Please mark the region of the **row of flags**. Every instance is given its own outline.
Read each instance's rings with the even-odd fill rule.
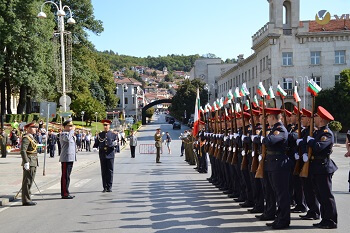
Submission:
[[[243,83],[240,89],[237,86],[232,94],[231,88],[228,92],[226,98],[220,98],[213,102],[212,106],[208,103],[202,108],[200,104],[199,90],[197,87],[197,92],[195,106],[195,113],[194,120],[193,135],[197,135],[199,128],[200,113],[215,111],[221,108],[228,103],[232,103],[232,99],[244,97],[250,95],[250,93],[245,83]],[[275,97],[274,92],[272,86],[268,89],[268,93],[261,82],[259,82],[257,89],[257,94],[262,97],[266,96],[268,100],[274,99]],[[316,82],[312,80],[308,80],[308,84],[307,91],[311,93],[313,96],[317,96],[322,89]],[[282,98],[284,98],[287,96],[287,92],[281,87],[278,82],[276,94]],[[300,102],[301,99],[298,93],[297,85],[295,85],[294,90],[293,97],[296,102]],[[241,107],[239,103],[236,103],[234,107],[237,113],[241,111]],[[258,102],[257,95],[254,95],[253,102],[258,106],[262,104]],[[244,104],[246,110],[249,110],[250,108],[249,100],[247,99]],[[226,116],[228,115],[225,107],[225,112]]]

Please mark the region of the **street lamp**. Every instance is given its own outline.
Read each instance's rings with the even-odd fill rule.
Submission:
[[[211,88],[209,87],[214,87],[214,85],[212,84],[205,84],[204,89],[207,90],[208,94],[208,104],[210,101],[210,94]]]
[[[43,9],[44,5],[49,3],[55,5],[57,9],[58,23],[58,27],[60,34],[61,49],[62,69],[62,85],[63,105],[63,109],[65,113],[67,110],[66,88],[65,85],[65,55],[64,38],[64,34],[65,30],[64,25],[64,16],[66,15],[65,11],[66,7],[68,9],[70,14],[70,18],[67,21],[68,24],[74,24],[76,23],[74,19],[72,18],[72,14],[71,10],[69,6],[62,6],[62,1],[60,0],[59,2],[59,6],[55,3],[52,1],[48,1],[44,2],[41,6],[41,10],[37,17],[42,19],[47,18],[47,14],[43,12]]]
[[[81,112],[82,122],[82,127],[83,125],[83,120],[85,112],[83,111]]]
[[[95,118],[96,116],[95,120],[95,124],[96,130],[95,132],[97,132],[97,120],[98,112],[95,112]]]
[[[135,98],[135,120],[136,118],[135,123],[138,121],[137,114],[138,109],[137,111],[138,105],[138,98],[137,100],[138,97],[136,93],[135,93],[133,97]]]

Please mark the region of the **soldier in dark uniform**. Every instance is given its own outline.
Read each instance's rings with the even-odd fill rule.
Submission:
[[[48,153],[49,153],[51,158],[54,158],[55,150],[55,146],[57,141],[57,137],[53,132],[53,130],[50,130],[48,136],[48,143],[47,141],[48,145],[47,144],[48,148]]]
[[[325,109],[323,107],[319,106],[315,115],[315,125],[318,129],[314,133],[314,137],[307,136],[307,145],[312,148],[312,155],[310,159],[309,175],[312,181],[313,187],[320,203],[321,215],[322,219],[320,223],[314,224],[315,227],[325,229],[332,229],[337,228],[337,212],[335,200],[332,191],[332,177],[334,173],[338,168],[334,162],[330,157],[334,141],[334,137],[333,132],[329,129],[328,124],[329,122],[334,120],[333,116]],[[304,156],[304,161],[307,161]]]
[[[109,120],[102,120],[101,123],[103,123],[104,129],[104,131],[100,132],[97,137],[94,144],[93,148],[98,148],[99,150],[99,154],[101,169],[103,187],[103,191],[101,192],[112,192],[113,177],[114,165],[115,150],[114,150],[117,145],[117,136],[111,130],[110,132],[110,127],[111,121]]]
[[[310,177],[310,176],[305,178],[304,177],[300,177],[301,180],[306,203],[309,209],[306,214],[307,215],[298,215],[300,216],[302,220],[316,220],[320,218],[320,212],[319,203],[316,197],[316,195],[315,191],[312,186],[312,181]],[[302,111],[302,117],[301,122],[304,128],[301,133],[302,139],[297,139],[296,142],[297,144],[300,148],[301,154],[303,154],[307,153],[307,138],[309,134],[310,130],[310,123],[312,115],[312,112],[308,110],[303,108]],[[296,159],[301,159],[302,162],[303,158],[299,158],[299,154],[295,154]]]
[[[264,169],[266,172],[267,178],[264,174],[264,180],[266,177],[267,186],[271,186],[271,189],[276,196],[276,200],[278,208],[274,222],[265,224],[275,229],[283,229],[289,227],[290,221],[290,205],[289,186],[290,164],[288,156],[286,154],[286,150],[288,143],[288,133],[281,120],[281,114],[283,110],[275,108],[266,108],[265,111],[267,115],[267,121],[272,128],[270,132],[265,138],[261,137],[262,144],[265,144],[267,149]],[[267,197],[273,193],[266,193]]]
[[[24,129],[28,132],[22,137],[21,152],[23,171],[22,194],[22,202],[23,206],[32,206],[37,204],[31,200],[31,192],[30,190],[35,178],[36,170],[38,165],[37,146],[37,142],[33,137],[36,133],[37,127],[34,122],[24,125]]]
[[[161,130],[159,127],[156,131],[156,132],[154,136],[156,151],[156,163],[161,163],[160,160],[160,156],[162,144],[162,135],[164,135],[164,131],[161,135]]]

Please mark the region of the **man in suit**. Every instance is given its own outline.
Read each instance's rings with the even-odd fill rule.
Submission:
[[[129,138],[130,142],[131,158],[135,158],[135,152],[137,144],[137,138],[134,131],[131,131],[131,134]]]
[[[322,222],[313,225],[318,228],[327,229],[333,229],[337,228],[337,212],[335,200],[332,191],[332,177],[334,173],[338,168],[334,162],[330,157],[334,141],[334,137],[333,132],[329,129],[328,124],[329,122],[334,120],[333,116],[325,109],[321,106],[319,106],[315,115],[315,125],[318,129],[314,133],[313,137],[307,136],[307,143],[308,147],[312,148],[312,155],[310,159],[309,175],[312,181],[313,187],[316,193],[317,198],[320,204]],[[308,161],[308,157],[306,153],[303,156],[304,163]]]
[[[76,196],[70,195],[69,188],[70,180],[70,176],[73,166],[74,161],[76,161],[76,155],[77,149],[76,142],[76,138],[74,135],[75,127],[73,124],[72,119],[69,119],[63,123],[64,130],[63,131],[60,136],[61,152],[59,161],[61,162],[62,175],[61,178],[61,195],[62,199],[72,199]]]
[[[94,144],[93,148],[99,148],[99,154],[101,169],[102,178],[103,186],[103,192],[112,192],[113,176],[114,166],[115,148],[117,145],[117,138],[116,134],[110,131],[110,127],[111,121],[109,120],[102,120],[101,123],[103,123],[104,131],[100,132],[97,137]]]
[[[57,141],[57,137],[53,132],[53,130],[50,130],[48,136],[48,143],[47,141],[48,145],[47,144],[48,148],[48,151],[50,155],[50,158],[54,158],[55,150],[55,146]]]
[[[22,141],[21,148],[21,152],[23,171],[22,194],[22,202],[23,206],[32,206],[37,204],[31,200],[31,194],[30,190],[35,178],[36,170],[38,165],[37,146],[37,142],[33,136],[36,132],[38,126],[36,126],[34,122],[33,122],[23,126],[27,133],[23,136]]]
[[[2,158],[6,158],[7,154],[6,146],[9,144],[9,140],[8,136],[5,131],[4,128],[0,128],[0,147]]]

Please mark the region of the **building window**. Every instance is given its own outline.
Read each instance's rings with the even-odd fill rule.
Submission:
[[[313,78],[316,84],[321,87],[321,77],[314,76]]]
[[[135,101],[136,97],[134,97],[133,100],[133,104],[135,104]]]
[[[343,50],[338,50],[340,51],[335,51],[335,64],[345,64],[345,51]]]
[[[269,60],[267,55],[266,57],[266,69],[268,69],[269,65]]]
[[[335,83],[339,83],[340,81],[340,77],[342,76],[338,75],[335,75]]]
[[[283,52],[282,55],[282,62],[283,60],[282,65],[285,66],[292,66],[293,64],[293,53],[291,52]]]
[[[320,58],[321,52],[319,51],[315,51],[317,52],[311,52],[311,65],[320,65]]]
[[[129,98],[125,97],[125,101],[124,104],[128,104],[128,99]]]
[[[283,78],[283,89],[286,90],[291,90],[293,87],[293,78]]]
[[[264,56],[263,61],[263,70],[267,69],[266,68],[265,63],[266,65],[265,58]]]
[[[260,60],[260,72],[262,72],[262,60]]]
[[[254,73],[255,70],[253,66],[252,71],[252,79],[254,79],[255,75],[255,71]]]

